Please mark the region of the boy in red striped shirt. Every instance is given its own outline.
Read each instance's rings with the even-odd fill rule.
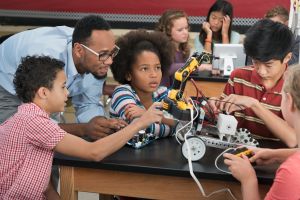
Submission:
[[[282,77],[287,67],[287,63],[291,58],[292,45],[294,40],[293,35],[287,26],[277,22],[274,22],[268,19],[263,19],[255,24],[247,31],[244,43],[244,49],[246,54],[252,58],[253,65],[235,70],[231,73],[230,77],[220,98],[223,101],[219,101],[215,98],[211,98],[209,103],[215,111],[225,111],[228,113],[233,113],[239,122],[238,126],[249,129],[250,132],[258,137],[269,138],[279,138],[288,146],[293,148],[296,144],[296,138],[293,130],[283,119],[280,107],[281,99],[281,91],[283,83]]]

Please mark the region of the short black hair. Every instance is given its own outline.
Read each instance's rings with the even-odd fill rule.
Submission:
[[[22,102],[27,103],[32,102],[35,95],[37,91],[40,87],[45,87],[52,90],[53,84],[54,79],[55,80],[56,76],[59,71],[63,70],[65,64],[61,61],[47,56],[26,56],[21,59],[21,62],[16,71],[13,81],[16,93],[18,97]]]
[[[132,71],[132,66],[136,60],[137,55],[144,51],[149,51],[155,53],[158,57],[160,61],[161,65],[162,73],[163,75],[167,73],[170,67],[174,53],[173,47],[171,42],[167,36],[164,33],[156,31],[152,32],[149,32],[145,30],[137,30],[135,31],[131,31],[121,37],[117,40],[116,45],[120,47],[120,50],[118,54],[115,58],[111,66],[111,70],[113,74],[115,80],[122,84],[129,84],[130,82],[126,79],[126,75]]]
[[[72,37],[72,46],[74,46],[74,43],[84,43],[91,35],[93,30],[110,30],[111,28],[107,21],[102,17],[97,15],[89,15],[81,19],[76,23]]]
[[[294,42],[294,38],[293,34],[287,26],[281,23],[273,21],[269,19],[264,19],[257,22],[246,32],[246,36],[244,41],[244,45],[245,53],[251,58],[262,62],[266,62],[273,59],[282,61],[288,53],[292,51],[292,45]]]

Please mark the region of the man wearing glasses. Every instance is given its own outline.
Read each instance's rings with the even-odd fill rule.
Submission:
[[[77,124],[59,124],[64,130],[75,135],[82,136],[87,135],[92,138],[100,138],[112,133],[126,125],[124,121],[113,119],[107,119],[103,117],[104,113],[103,106],[100,99],[108,70],[118,52],[119,48],[115,44],[114,37],[109,25],[102,17],[91,15],[79,20],[74,29],[65,26],[51,27],[44,27],[26,31],[16,34],[4,41],[0,46],[0,123],[2,123],[17,111],[17,107],[21,104],[20,100],[16,97],[13,85],[13,80],[15,72],[22,58],[29,55],[45,55],[62,60],[65,64],[65,71],[68,79],[66,85],[70,93],[69,97],[72,97],[72,102],[76,112]]]

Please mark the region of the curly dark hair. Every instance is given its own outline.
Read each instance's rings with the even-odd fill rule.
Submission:
[[[27,103],[32,102],[36,92],[41,87],[45,87],[52,90],[53,84],[54,79],[55,80],[56,76],[59,71],[63,70],[65,64],[61,61],[47,56],[26,56],[21,59],[21,62],[16,71],[13,81],[16,93],[18,97],[22,102]]]
[[[164,12],[160,18],[158,23],[156,25],[155,31],[160,31],[164,33],[171,39],[171,32],[173,25],[173,21],[180,18],[185,17],[189,23],[189,20],[187,15],[184,11],[180,10],[169,9]],[[188,41],[184,43],[181,43],[179,46],[179,50],[182,51],[185,60],[186,59],[190,56],[190,47]],[[174,47],[175,49],[175,46]]]
[[[72,46],[74,46],[74,43],[84,43],[90,37],[93,30],[110,30],[111,28],[107,21],[102,17],[97,15],[89,15],[81,19],[76,23],[72,37]]]
[[[126,80],[126,76],[132,71],[132,65],[135,63],[137,55],[144,51],[149,51],[155,53],[158,57],[160,61],[161,65],[162,73],[163,75],[167,73],[170,67],[174,53],[172,46],[172,44],[166,35],[160,32],[149,32],[145,30],[137,30],[135,31],[131,31],[121,37],[117,40],[116,45],[120,47],[120,50],[118,54],[115,58],[111,66],[111,70],[113,74],[114,79],[121,84],[129,84],[130,82]]]

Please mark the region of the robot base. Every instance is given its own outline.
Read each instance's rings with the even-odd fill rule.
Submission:
[[[216,127],[212,126],[204,126],[201,132],[196,132],[194,128],[192,131],[192,135],[187,137],[189,143],[188,147],[189,146],[191,151],[191,155],[192,161],[196,161],[201,159],[205,154],[206,148],[206,146],[223,149],[232,148],[236,148],[240,146],[251,146],[256,147],[260,144],[256,140],[252,138],[250,133],[247,129],[241,128],[236,130],[235,136],[231,137],[230,141],[220,139],[219,137],[218,130]],[[186,141],[184,141],[184,137],[183,135],[179,134],[179,139],[183,141],[182,149],[182,153],[187,160],[188,158],[188,153]]]

